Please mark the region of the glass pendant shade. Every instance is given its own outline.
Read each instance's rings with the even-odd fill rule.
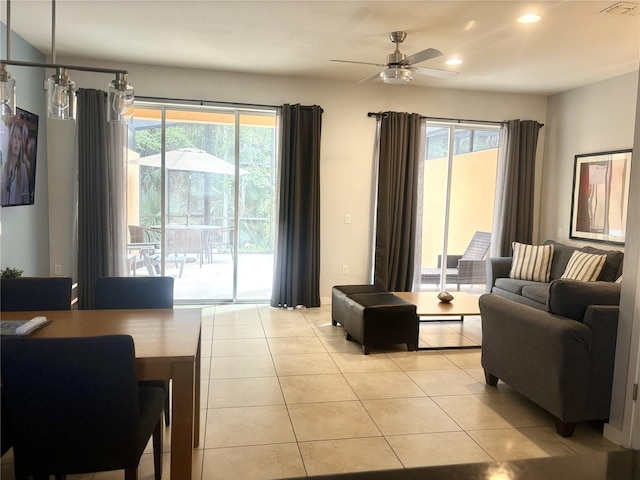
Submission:
[[[407,83],[413,79],[411,71],[403,68],[388,68],[380,73],[380,77],[384,83],[391,84],[402,84]]]
[[[12,115],[15,113],[16,99],[15,80],[6,70],[4,67],[0,71],[0,114],[3,118],[6,115]]]
[[[74,118],[75,112],[75,82],[69,79],[65,71],[54,75],[46,81],[47,99],[48,118],[66,119],[70,119]]]
[[[108,89],[108,121],[113,122],[129,122],[133,116],[134,96],[134,88],[126,82],[124,76],[118,75],[116,79],[109,84]]]

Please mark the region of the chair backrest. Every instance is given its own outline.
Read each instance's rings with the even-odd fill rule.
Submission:
[[[129,243],[136,243],[159,242],[160,238],[159,231],[135,225],[128,225],[129,235]]]
[[[7,422],[6,404],[4,390],[1,386],[0,389],[0,456],[5,454],[12,446],[12,441]]]
[[[129,239],[130,243],[142,243],[146,241],[144,237],[144,228],[136,225],[128,225],[129,235]]]
[[[167,232],[169,251],[172,253],[179,255],[185,255],[191,253],[195,253],[200,254],[202,250],[202,232],[196,229],[184,228],[167,228]]]
[[[96,280],[94,304],[96,309],[140,309],[163,308],[173,308],[174,277],[103,277]]]
[[[139,402],[133,338],[127,335],[111,335],[99,337],[65,338],[34,338],[6,337],[2,338],[0,367],[7,412],[7,420],[13,442],[16,478],[24,478],[28,475],[66,474],[112,470],[116,464],[137,464],[136,450],[139,416]]]
[[[476,231],[461,258],[465,260],[482,260],[488,252],[491,241],[491,232]]]
[[[67,310],[71,309],[72,285],[72,277],[19,277],[0,279],[0,311],[58,310]]]

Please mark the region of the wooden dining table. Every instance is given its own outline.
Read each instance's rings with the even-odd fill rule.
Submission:
[[[170,475],[171,480],[191,480],[193,448],[198,446],[199,439],[201,339],[201,328],[202,312],[200,308],[167,309],[77,310],[17,312],[2,312],[2,320],[19,320],[42,316],[52,320],[50,324],[29,334],[29,337],[40,338],[71,337],[86,337],[117,334],[132,335],[135,347],[137,376],[139,380],[172,380],[171,456]]]

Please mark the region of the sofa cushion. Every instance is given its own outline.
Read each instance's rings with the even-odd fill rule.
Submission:
[[[567,279],[559,279],[551,282],[549,289],[549,294],[547,300],[547,310],[552,313],[578,321],[582,322],[586,309],[590,305],[619,305],[620,295],[620,285],[613,282],[604,282],[600,281],[590,282],[585,282]]]
[[[547,311],[546,303],[541,303],[522,296],[523,295],[517,295],[494,286],[492,289],[491,293],[496,294],[496,295],[520,304],[529,306],[538,310]]]
[[[554,253],[554,245],[537,245],[537,246],[513,242],[513,257],[512,266],[509,275],[510,278],[543,282],[549,282],[551,265]]]
[[[561,277],[564,272],[573,252],[578,249],[552,240],[548,240],[543,243],[545,245],[554,245],[554,253],[551,268],[550,280],[561,278]]]
[[[507,278],[501,277],[503,278],[497,278],[495,282],[495,286],[502,290],[518,295],[522,295],[522,291],[524,287],[529,286],[537,286],[541,285],[548,289],[549,284],[547,283],[537,282],[526,280]]]
[[[598,278],[606,260],[606,255],[600,255],[592,254],[580,251],[574,251],[561,278],[566,279],[571,279],[583,281],[594,281]]]
[[[598,249],[590,246],[586,246],[580,249],[581,251],[592,254],[602,254],[606,255],[606,260],[597,280],[606,281],[614,281],[622,274],[622,265],[624,256],[623,252],[615,250],[608,250]]]
[[[549,284],[537,282],[536,284],[532,285],[527,285],[523,286],[522,291],[522,296],[537,302],[541,304],[546,305],[549,288]]]

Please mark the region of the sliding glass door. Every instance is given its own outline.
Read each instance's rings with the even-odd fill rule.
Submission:
[[[180,303],[213,303],[235,301],[262,301],[270,299],[273,267],[275,176],[275,111],[136,103],[128,169],[128,220],[130,237],[129,248],[131,275],[170,275],[175,277],[175,302]]]
[[[421,290],[468,290],[484,288],[483,274],[485,265],[481,262],[473,265],[474,275],[459,275],[458,262],[474,239],[474,245],[483,235],[475,232],[491,232],[496,180],[497,150],[499,139],[499,126],[453,124],[427,121],[424,126],[424,181],[423,185],[421,255]],[[482,256],[486,252],[476,253],[467,256]],[[480,242],[482,250],[486,242]],[[443,277],[447,278],[442,286]]]

